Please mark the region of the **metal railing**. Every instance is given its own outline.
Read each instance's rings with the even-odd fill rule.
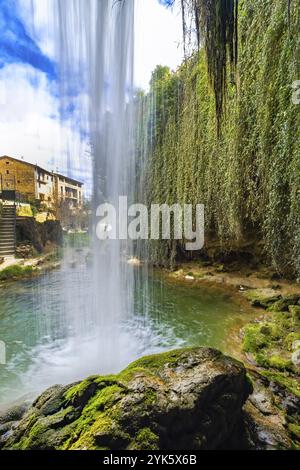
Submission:
[[[12,202],[15,203],[16,199],[16,183],[15,176],[6,176],[0,175],[0,196],[4,201],[4,199]]]

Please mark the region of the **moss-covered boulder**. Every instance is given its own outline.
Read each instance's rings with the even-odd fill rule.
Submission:
[[[278,410],[282,410],[285,422],[284,424],[290,437],[296,446],[300,447],[300,440],[297,435],[297,430],[300,424],[300,331],[299,310],[297,305],[286,305],[285,310],[281,311],[276,311],[265,315],[257,321],[249,324],[244,328],[243,348],[249,360],[257,366],[262,377],[268,381],[263,384],[265,388],[271,391],[272,399]],[[276,417],[276,426],[278,427],[278,421],[280,411]],[[269,431],[270,427],[267,422],[268,435],[271,435]],[[274,433],[273,437],[268,440],[274,442]],[[276,433],[281,434],[277,428]],[[253,409],[253,404],[248,409]],[[261,416],[257,422],[261,421]],[[261,434],[266,435],[265,431]]]
[[[282,383],[288,386],[291,392],[300,397],[299,375],[300,371],[299,366],[295,358],[295,354],[296,348],[300,340],[300,322],[292,307],[290,307],[290,311],[286,312],[275,312],[271,315],[267,315],[259,321],[248,324],[244,329],[243,349],[254,362],[257,365],[268,370],[269,374],[273,372],[277,377],[282,377]]]
[[[242,364],[211,349],[196,348],[173,351],[140,359],[119,374],[110,376],[93,376],[79,383],[64,387],[60,386],[52,387],[37,399],[18,423],[1,436],[3,449],[69,449],[73,450],[80,449],[110,450],[119,449],[215,449],[225,447],[241,421],[242,408],[252,389]]]
[[[275,302],[270,306],[268,307],[268,311],[275,312],[285,312],[289,311],[290,306],[296,305],[299,300],[300,296],[295,294],[295,295],[286,296]]]

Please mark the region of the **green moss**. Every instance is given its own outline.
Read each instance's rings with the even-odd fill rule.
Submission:
[[[290,312],[274,312],[272,316],[261,321],[247,325],[244,330],[243,348],[245,352],[251,353],[256,363],[261,367],[274,369],[279,371],[283,371],[287,370],[296,374],[297,370],[292,360],[292,345],[300,336],[300,329],[298,324],[297,326]]]
[[[83,397],[87,395],[87,394],[91,396],[92,394],[92,390],[96,390],[96,386],[95,381],[97,380],[98,376],[91,376],[76,385],[68,390],[65,395],[65,399],[72,404],[80,403],[82,401]]]
[[[118,384],[107,386],[101,390],[101,389],[94,395],[92,400],[87,404],[84,410],[84,414],[90,414],[94,415],[98,411],[103,411],[108,408],[112,407],[115,402],[122,398],[124,391]]]
[[[289,306],[289,310],[292,315],[293,318],[296,323],[300,323],[300,306],[298,305],[291,305],[293,306]]]
[[[287,335],[284,340],[284,343],[288,351],[293,351],[293,345],[296,341],[300,341],[300,332],[296,333],[297,332],[292,332]]]
[[[94,424],[91,425],[91,421],[87,422],[88,421],[84,422],[84,418],[79,424],[75,432],[69,441],[64,447],[64,449],[75,450],[85,449],[94,450],[100,450],[95,440],[95,436],[103,436],[108,434],[110,429],[113,427],[113,422],[111,418],[104,414],[100,414],[95,416],[94,420]],[[105,449],[110,450],[110,448],[108,447]],[[106,447],[103,445],[102,449]]]
[[[288,429],[295,439],[300,440],[300,425],[294,424],[295,423],[291,423],[288,425]]]
[[[26,277],[30,277],[33,273],[34,271],[32,266],[26,266],[16,265],[18,264],[7,267],[1,271],[0,272],[0,281],[5,281],[18,279]]]
[[[283,299],[277,301],[271,305],[268,309],[268,311],[273,312],[285,312],[289,311],[289,307],[294,304],[294,300],[292,299],[283,298]]]
[[[268,370],[263,370],[259,372],[271,381],[277,383],[288,390],[289,391],[296,396],[300,398],[300,387],[299,378],[296,376],[291,376],[289,373],[285,372],[276,372]]]
[[[137,450],[158,450],[159,448],[159,437],[149,428],[142,428],[138,433],[135,439],[135,441],[131,448]]]
[[[275,355],[268,358],[267,362],[270,367],[280,370],[293,370],[293,364],[291,360],[288,360],[283,358]]]
[[[266,335],[262,333],[261,328],[262,328],[260,324],[250,324],[245,327],[244,333],[243,348],[245,352],[255,353],[259,351],[267,346],[269,341]]]
[[[146,405],[152,405],[156,402],[157,396],[156,392],[153,390],[149,390],[144,394],[143,403]]]

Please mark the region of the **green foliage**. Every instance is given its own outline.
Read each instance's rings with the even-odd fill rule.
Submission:
[[[90,246],[91,241],[89,233],[83,232],[75,232],[71,233],[68,233],[64,235],[64,240],[66,245],[71,247],[80,249],[85,248]]]
[[[25,266],[25,267],[18,265],[12,265],[0,271],[0,281],[4,281],[17,279],[26,277],[30,276],[29,277],[33,274],[33,270],[32,266]]]
[[[299,23],[300,0],[291,3],[290,27],[288,21],[286,0],[260,0],[252,1],[240,0],[238,13],[239,55],[235,84],[228,75],[221,134],[218,138],[215,105],[215,94],[212,88],[205,50],[201,50],[186,61],[177,71],[172,73],[166,67],[158,67],[153,75],[149,93],[139,99],[138,160],[138,171],[141,181],[140,200],[144,199],[149,203],[204,203],[206,212],[206,238],[218,238],[224,251],[234,249],[247,239],[263,243],[266,258],[280,274],[295,276],[300,275],[300,107],[292,103],[292,83],[300,77],[300,46]],[[173,241],[155,241],[150,248],[151,260],[167,265],[172,265],[183,250],[183,244]]]
[[[200,45],[204,35],[204,46],[206,51],[208,71],[211,84],[214,92],[218,132],[220,132],[221,119],[224,109],[224,99],[226,98],[227,78],[227,65],[230,64],[231,78],[233,77],[237,63],[238,47],[238,0],[216,0],[212,2],[209,0],[196,0],[194,3],[193,13],[196,26],[198,43]]]

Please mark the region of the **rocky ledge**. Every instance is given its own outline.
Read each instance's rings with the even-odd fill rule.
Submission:
[[[0,417],[1,448],[5,449],[38,450],[83,450],[87,449],[96,450],[135,449],[139,450],[172,449],[208,449],[289,447],[289,439],[272,437],[272,430],[266,430],[259,408],[266,407],[265,398],[261,398],[260,391],[251,406],[256,410],[244,409],[244,405],[253,391],[253,387],[244,367],[241,363],[213,349],[195,348],[173,351],[143,358],[133,363],[119,375],[103,376],[92,376],[81,382],[67,386],[55,386],[47,390],[26,410],[10,410]]]

